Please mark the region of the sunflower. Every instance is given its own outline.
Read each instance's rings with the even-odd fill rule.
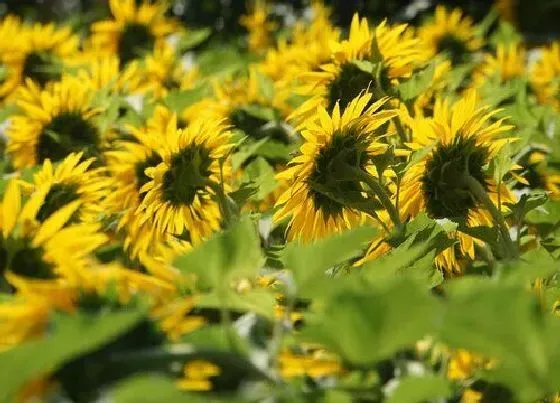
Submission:
[[[329,113],[333,111],[334,106],[338,101],[342,110],[364,90],[373,92],[377,95],[386,91],[399,80],[410,76],[414,69],[422,66],[425,62],[425,58],[417,40],[408,33],[406,24],[390,27],[385,21],[378,25],[374,32],[370,31],[368,23],[364,17],[361,21],[356,13],[352,21],[348,39],[331,44],[331,51],[332,63],[321,65],[318,71],[311,71],[301,75],[301,79],[304,83],[297,91],[312,96],[293,112],[289,118],[299,123],[303,122],[307,119],[314,116],[317,105],[325,108]],[[372,43],[374,39],[376,43],[377,54],[372,54]]]
[[[258,70],[274,80],[277,90],[291,91],[291,87],[301,73],[318,69],[320,65],[329,62],[331,57],[330,44],[339,40],[340,34],[340,29],[334,27],[330,21],[330,10],[320,2],[314,1],[310,7],[313,15],[310,23],[299,20],[295,24],[290,38],[280,37],[275,47],[268,49],[264,59],[258,66]]]
[[[265,0],[256,0],[250,4],[251,8],[249,14],[241,16],[240,20],[240,24],[245,27],[249,31],[248,43],[249,51],[259,53],[266,51],[270,45],[273,31],[277,28],[277,24],[271,21],[269,15],[267,1]]]
[[[116,142],[113,148],[105,153],[109,171],[114,182],[113,186],[115,190],[106,200],[111,212],[121,215],[117,224],[117,231],[124,231],[124,247],[131,258],[145,261],[149,255],[161,256],[160,254],[167,255],[168,247],[178,251],[187,245],[173,237],[160,235],[147,223],[142,222],[142,217],[137,215],[136,211],[147,194],[139,192],[143,186],[152,180],[145,173],[146,168],[154,167],[163,162],[163,158],[157,151],[161,134],[167,131],[176,132],[177,128],[177,116],[162,106],[157,106],[154,112],[154,116],[147,120],[147,128],[137,129],[129,126],[130,138]]]
[[[224,202],[225,195],[230,189],[229,183],[231,172],[228,156],[230,148],[230,133],[222,121],[200,120],[192,121],[187,128],[178,130],[169,124],[166,131],[154,134],[160,142],[156,149],[162,161],[144,169],[149,180],[139,191],[145,194],[136,212],[141,218],[141,223],[148,222],[158,234],[173,234],[196,244],[220,228],[224,206],[220,201]]]
[[[136,62],[129,63],[121,70],[119,58],[115,55],[110,55],[95,53],[86,55],[78,64],[76,76],[80,79],[84,86],[88,86],[94,90],[110,89],[113,92],[129,95],[135,94],[142,91],[141,78],[140,70]]]
[[[9,63],[9,56],[18,50],[23,44],[21,42],[22,25],[20,20],[16,17],[8,15],[0,22],[0,99],[9,99],[21,81],[21,63]]]
[[[560,42],[554,42],[543,50],[540,58],[533,66],[530,73],[530,79],[532,87],[535,92],[540,103],[549,104],[560,110],[560,79],[558,78],[560,75]]]
[[[545,150],[538,149],[534,149],[523,155],[519,159],[518,163],[523,171],[523,177],[520,177],[515,187],[518,188],[528,187],[530,189],[541,189],[547,191],[551,200],[560,200],[560,172],[548,164],[549,153]]]
[[[166,18],[165,14],[167,7],[165,3],[161,1],[149,2],[139,2],[135,0],[109,0],[109,6],[114,19],[106,20],[94,23],[91,27],[92,35],[91,40],[92,46],[118,56],[122,66],[134,60],[143,58],[147,54],[151,52],[158,46],[162,46],[167,36],[178,31],[178,26],[174,21]]]
[[[72,153],[55,167],[51,163],[50,159],[46,159],[39,171],[34,174],[33,183],[29,185],[33,192],[39,195],[37,201],[41,206],[35,218],[40,222],[44,222],[54,213],[63,207],[75,201],[81,202],[71,221],[95,222],[104,211],[103,201],[110,192],[108,179],[103,168],[91,168],[96,158],[82,159],[83,153]]]
[[[20,29],[13,33],[14,37],[5,39],[13,41],[14,45],[9,52],[2,54],[2,61],[11,71],[15,78],[20,83],[27,79],[33,80],[38,86],[43,87],[49,82],[55,81],[61,78],[65,63],[72,61],[78,53],[79,37],[72,33],[71,27],[58,27],[53,23],[45,25],[37,23],[30,26],[24,24]]]
[[[445,54],[454,65],[468,61],[469,53],[479,50],[483,44],[482,40],[476,35],[474,28],[472,19],[467,16],[463,16],[461,10],[458,8],[448,12],[444,6],[437,6],[433,20],[422,25],[418,30],[418,35],[426,49],[427,53],[432,57],[439,53]]]
[[[474,71],[472,80],[475,87],[482,86],[490,77],[498,77],[501,82],[506,82],[518,78],[522,78],[526,76],[526,53],[524,47],[520,44],[515,43],[507,44],[500,43],[497,47],[495,55],[488,53],[484,55],[484,60],[480,66]]]
[[[42,222],[36,219],[42,206],[44,195],[39,192],[34,192],[26,203],[22,205],[21,184],[15,179],[9,182],[3,199],[1,213],[1,226],[2,232],[1,253],[4,257],[2,271],[4,279],[12,286],[19,290],[29,288],[41,289],[46,292],[61,279],[74,280],[87,268],[90,253],[106,241],[106,236],[99,232],[101,226],[97,223],[89,223],[66,225],[81,205],[79,200],[68,203]]]
[[[402,203],[400,211],[404,218],[416,216],[419,212],[425,212],[434,219],[448,219],[464,224],[468,227],[485,226],[494,227],[493,217],[488,210],[489,206],[482,204],[480,192],[484,192],[496,210],[506,211],[505,203],[514,203],[513,195],[503,183],[497,184],[491,175],[487,172],[486,167],[503,146],[514,140],[501,137],[513,127],[504,124],[502,119],[490,124],[490,119],[500,111],[477,106],[477,95],[475,91],[470,91],[450,107],[446,101],[436,100],[433,118],[419,118],[408,122],[412,130],[413,142],[407,145],[414,150],[423,149],[430,150],[427,154],[407,170],[402,180],[400,191]],[[458,230],[456,236],[458,244],[443,251],[436,259],[436,265],[450,274],[461,272],[461,257],[474,258],[474,246],[478,241]]]
[[[143,84],[144,90],[152,93],[153,97],[157,99],[164,98],[171,90],[186,90],[194,88],[196,81],[199,77],[198,70],[195,65],[187,69],[177,57],[175,50],[170,46],[166,44],[156,45],[153,52],[146,57],[142,71],[142,76],[145,82]]]
[[[43,90],[30,80],[18,93],[16,102],[20,109],[17,115],[12,116],[7,131],[8,142],[7,151],[17,169],[42,163],[47,159],[57,163],[73,152],[83,152],[88,157],[96,155],[101,147],[102,137],[92,118],[98,114],[100,110],[91,106],[91,101],[94,94],[89,87],[82,84],[78,78],[68,76],[48,88]]]
[[[387,145],[376,141],[375,137],[380,127],[397,114],[394,110],[378,111],[388,99],[381,99],[366,109],[373,96],[368,93],[350,101],[341,116],[339,103],[336,103],[331,115],[321,105],[317,109],[319,124],[308,120],[301,133],[305,140],[298,155],[291,160],[285,170],[277,175],[278,180],[287,180],[290,185],[277,201],[278,208],[272,220],[279,222],[289,217],[288,238],[293,239],[299,238],[307,242],[363,223],[367,216],[363,212],[349,206],[341,199],[347,197],[355,197],[360,203],[369,201],[363,196],[365,191],[359,178],[338,180],[336,162],[351,166],[363,172],[372,170],[371,157],[382,153],[387,149]]]

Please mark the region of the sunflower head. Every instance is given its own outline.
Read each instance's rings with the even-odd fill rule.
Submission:
[[[478,50],[482,45],[482,41],[476,36],[472,19],[463,15],[460,9],[455,9],[450,12],[443,6],[437,6],[433,20],[421,26],[418,32],[419,37],[422,41],[428,53],[432,56],[439,53],[444,53],[454,65],[467,61],[469,56],[469,52]]]
[[[277,201],[278,210],[274,216],[275,222],[291,216],[288,238],[300,238],[307,241],[356,225],[364,219],[364,214],[352,207],[351,203],[375,203],[366,197],[361,180],[353,172],[366,172],[371,169],[373,157],[384,152],[387,144],[382,144],[376,140],[380,129],[388,120],[395,116],[396,112],[389,110],[377,111],[386,102],[385,98],[369,106],[372,94],[365,94],[351,101],[341,116],[339,103],[336,104],[331,115],[323,108],[319,107],[317,111],[320,119],[318,123],[307,121],[302,132],[305,141],[300,150],[300,154],[292,159],[285,170],[277,175],[278,180],[288,180],[289,186]]]
[[[483,169],[488,160],[489,154],[488,148],[483,145],[478,145],[474,139],[457,136],[448,144],[439,143],[432,152],[432,156],[426,162],[424,175],[420,179],[426,200],[426,209],[431,216],[437,219],[445,218],[465,221],[468,216],[469,212],[476,207],[477,202],[464,183],[457,179],[465,175],[470,175],[482,184],[488,191],[488,186]]]
[[[92,93],[88,87],[82,85],[79,80],[73,77],[66,77],[61,81],[55,83],[47,89],[42,90],[30,81],[21,90],[16,100],[21,112],[13,117],[7,132],[8,140],[7,151],[12,157],[17,168],[43,163],[47,159],[57,163],[73,152],[82,152],[89,157],[96,155],[100,148],[102,139],[98,129],[92,119],[100,111],[91,106]]]

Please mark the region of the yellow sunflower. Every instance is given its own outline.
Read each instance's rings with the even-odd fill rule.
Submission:
[[[159,99],[164,97],[172,90],[186,90],[194,88],[196,81],[199,77],[198,69],[194,66],[187,69],[177,57],[175,50],[170,46],[166,44],[156,45],[153,52],[146,57],[142,71],[143,83],[143,87],[145,91],[151,92],[154,98]]]
[[[22,205],[21,184],[15,179],[8,183],[1,207],[2,252],[5,257],[2,270],[5,281],[17,289],[34,288],[48,290],[61,279],[74,280],[87,268],[90,253],[106,241],[106,236],[99,232],[101,225],[97,223],[89,223],[66,225],[81,205],[79,200],[70,202],[52,214],[42,222],[36,219],[41,208],[44,195],[39,192],[34,192],[26,203]]]
[[[94,94],[90,88],[82,84],[79,79],[69,76],[43,90],[31,81],[19,91],[16,102],[19,108],[18,114],[11,117],[9,126],[6,133],[8,138],[7,151],[13,161],[14,166],[19,169],[41,163],[48,159],[54,162],[60,161],[73,152],[83,152],[88,157],[95,155],[99,152],[103,140],[101,134],[92,119],[101,111],[91,106],[91,101]]]
[[[129,129],[130,139],[117,141],[112,149],[105,153],[108,169],[114,181],[114,191],[107,199],[107,204],[111,212],[121,214],[117,224],[117,231],[124,231],[124,247],[133,259],[138,258],[142,261],[147,260],[150,255],[158,256],[168,254],[168,246],[175,250],[180,250],[186,247],[186,243],[167,235],[158,234],[149,223],[142,222],[142,217],[135,213],[142,202],[146,194],[140,192],[143,186],[152,180],[145,173],[146,168],[154,167],[163,162],[163,158],[157,151],[160,136],[167,131],[176,132],[177,128],[177,116],[161,105],[155,108],[154,116],[149,119],[146,128],[138,129],[131,127]]]
[[[91,27],[92,35],[91,40],[92,46],[118,56],[122,66],[136,59],[141,59],[147,54],[153,51],[158,46],[162,46],[167,36],[178,31],[178,25],[172,20],[166,18],[165,13],[167,9],[166,3],[162,1],[148,2],[138,2],[134,0],[109,0],[109,6],[114,19],[106,20],[94,23]]]
[[[445,54],[454,65],[468,60],[470,53],[479,50],[484,43],[475,33],[473,22],[471,18],[463,15],[460,9],[455,9],[450,12],[443,6],[437,6],[433,20],[422,25],[418,30],[418,35],[426,49],[430,58],[439,53]]]
[[[43,87],[49,82],[55,81],[61,78],[65,63],[72,61],[78,52],[79,37],[73,33],[70,27],[58,27],[53,23],[45,25],[37,23],[32,25],[23,25],[13,38],[6,38],[18,46],[13,46],[10,51],[2,55],[2,61],[10,70],[19,83],[27,79],[31,79],[39,86]]]
[[[7,15],[0,23],[0,100],[8,100],[21,82],[22,70],[21,63],[10,62],[10,55],[19,51],[20,47],[25,45],[21,42],[22,24],[18,17]]]
[[[230,133],[222,121],[210,121],[205,119],[191,122],[183,131],[169,124],[165,132],[155,133],[160,143],[156,149],[162,161],[146,168],[144,172],[150,179],[139,191],[146,194],[136,212],[141,218],[141,223],[148,222],[157,233],[177,235],[195,244],[220,228],[224,206],[220,204],[220,198],[224,199],[230,188],[229,184],[231,171],[228,155],[231,148]]]
[[[87,55],[78,63],[76,76],[80,79],[84,86],[88,86],[95,90],[109,89],[113,92],[129,95],[135,94],[141,92],[142,88],[140,70],[136,62],[130,62],[121,70],[119,60],[116,55],[109,55],[96,53]]]
[[[83,153],[72,153],[55,167],[51,163],[50,159],[46,159],[39,171],[34,174],[33,183],[28,185],[34,193],[38,193],[41,206],[37,213],[36,220],[43,222],[61,208],[75,201],[79,201],[79,207],[72,218],[76,221],[89,222],[96,222],[104,211],[103,201],[110,192],[110,183],[104,168],[91,168],[96,158],[82,159]]]
[[[408,33],[406,24],[399,25],[392,27],[383,21],[372,32],[365,17],[361,21],[356,13],[351,23],[349,36],[347,40],[331,44],[331,52],[332,62],[320,66],[319,71],[311,71],[301,75],[301,79],[304,83],[297,91],[312,97],[307,100],[288,117],[300,123],[315,115],[316,107],[320,106],[331,112],[338,101],[343,110],[349,103],[363,91],[375,92],[377,96],[387,90],[400,79],[409,77],[415,68],[421,67],[425,62],[425,57],[417,40]],[[372,40],[376,41],[378,54],[372,54]]]
[[[539,101],[544,104],[550,104],[560,111],[560,42],[554,42],[543,50],[540,58],[533,66],[530,73],[530,79],[532,87],[536,94]]]
[[[277,24],[271,21],[269,17],[267,1],[265,0],[255,0],[250,3],[249,14],[241,16],[240,20],[240,24],[246,28],[249,34],[248,39],[248,45],[250,51],[258,53],[266,51],[271,44],[272,32],[277,28]]]
[[[515,43],[507,44],[500,43],[497,47],[495,55],[488,53],[484,55],[484,60],[481,65],[477,68],[473,74],[473,86],[479,87],[490,78],[497,76],[502,83],[517,78],[523,78],[526,74],[526,52],[523,46]]]
[[[551,200],[560,200],[560,172],[551,167],[548,163],[548,152],[544,150],[535,149],[522,156],[518,162],[523,172],[523,177],[519,179],[516,187],[522,188],[526,186],[532,189],[541,189],[547,191]]]
[[[311,6],[312,16],[311,22],[297,21],[294,27],[290,38],[280,37],[275,47],[268,50],[263,61],[258,65],[258,69],[274,81],[278,91],[282,90],[291,91],[291,87],[296,79],[301,73],[318,69],[320,65],[329,62],[331,58],[330,44],[339,40],[340,30],[332,25],[330,21],[330,10],[320,2],[314,1]]]
[[[485,168],[503,146],[514,140],[502,136],[513,127],[505,125],[502,119],[490,124],[490,119],[498,112],[477,105],[477,95],[475,91],[470,91],[450,107],[446,101],[436,101],[433,118],[419,118],[408,122],[412,130],[413,142],[407,145],[414,150],[429,148],[430,152],[409,168],[402,179],[400,192],[401,200],[400,212],[404,218],[413,217],[420,212],[427,212],[432,218],[455,220],[469,227],[484,226],[493,227],[497,218],[488,209],[494,210],[498,214],[506,210],[505,203],[514,202],[513,195],[503,183],[497,184]],[[463,232],[457,231],[456,236],[458,244],[442,252],[436,259],[436,265],[450,274],[461,272],[461,257],[474,258],[476,240]],[[502,233],[504,238],[509,236]]]
[[[394,110],[378,111],[388,99],[382,99],[367,107],[373,97],[369,93],[358,97],[350,102],[341,115],[339,102],[335,104],[331,116],[322,106],[317,108],[319,124],[308,120],[301,133],[305,140],[300,149],[300,153],[290,161],[287,168],[276,176],[280,180],[287,180],[290,186],[279,198],[277,202],[278,209],[274,215],[273,220],[278,222],[290,217],[287,235],[288,239],[300,239],[307,242],[359,225],[365,221],[366,215],[362,211],[348,205],[341,198],[352,197],[358,202],[367,202],[362,180],[354,174],[352,178],[336,179],[337,171],[336,162],[351,166],[360,171],[374,173],[370,157],[383,153],[388,145],[377,141],[375,137],[386,133],[378,133],[378,129],[397,114]]]

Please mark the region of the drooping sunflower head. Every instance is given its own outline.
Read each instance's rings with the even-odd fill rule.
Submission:
[[[408,123],[411,127],[414,141],[408,145],[414,150],[426,149],[430,151],[407,170],[401,184],[402,205],[401,212],[405,217],[414,216],[420,212],[425,212],[431,217],[437,219],[447,219],[469,226],[492,226],[492,219],[468,184],[468,180],[476,181],[494,204],[500,204],[499,208],[505,209],[504,204],[513,201],[513,195],[503,183],[498,184],[488,170],[489,163],[505,145],[513,140],[503,135],[512,128],[500,120],[490,123],[490,118],[498,112],[477,105],[477,93],[472,90],[450,107],[446,101],[437,100],[433,118],[418,118]],[[456,258],[455,248],[451,247],[442,253],[435,262],[449,271],[460,271],[460,265]],[[474,240],[465,234],[458,233],[459,255],[474,257]]]
[[[312,96],[288,117],[299,123],[314,116],[314,112],[317,106],[322,106],[331,114],[336,103],[340,103],[340,108],[344,109],[349,103],[364,91],[373,93],[377,96],[384,91],[388,90],[398,79],[408,77],[416,67],[420,67],[426,59],[418,45],[418,40],[407,34],[407,28],[406,24],[390,27],[386,22],[382,22],[374,31],[370,30],[366,18],[360,20],[357,14],[353,18],[348,39],[332,44],[331,52],[332,62],[322,65],[317,69],[302,74],[300,78],[303,84],[297,91]],[[376,47],[371,46],[374,40]]]
[[[560,81],[558,78],[560,75],[560,42],[555,42],[543,49],[540,59],[536,62],[532,68],[530,78],[532,87],[536,94],[539,101],[544,104],[550,104],[560,111]]]
[[[102,136],[92,119],[100,111],[90,105],[93,94],[90,88],[84,85],[77,79],[73,77],[66,77],[62,80],[43,90],[29,80],[26,86],[21,88],[16,102],[20,109],[19,114],[12,117],[10,125],[7,130],[8,143],[7,152],[12,158],[16,169],[41,163],[48,159],[54,162],[60,161],[73,152],[82,152],[88,157],[97,155],[102,144]]]
[[[3,56],[5,63],[15,68],[20,82],[30,79],[43,88],[48,82],[56,81],[61,78],[65,63],[71,61],[78,54],[79,37],[73,33],[70,27],[58,27],[53,23],[45,25],[38,23],[31,25],[24,25],[15,37],[9,39],[19,45]]]
[[[185,129],[181,130],[169,126],[165,133],[153,133],[161,142],[157,150],[162,159],[161,163],[145,169],[145,173],[150,179],[139,191],[145,195],[136,213],[142,215],[142,221],[152,223],[154,230],[161,234],[174,234],[195,243],[206,237],[214,231],[220,228],[222,216],[219,197],[229,191],[229,183],[231,172],[228,156],[231,147],[230,134],[222,121],[211,121],[203,119],[191,122]]]
[[[110,0],[109,4],[113,19],[95,23],[91,26],[92,34],[92,41],[95,46],[118,56],[122,66],[136,59],[141,59],[147,54],[153,51],[155,46],[163,43],[166,36],[178,30],[177,26],[173,21],[166,18],[165,14],[167,7],[163,1],[149,2],[138,2],[134,0]]]
[[[432,21],[426,23],[418,29],[418,33],[419,37],[422,41],[428,53],[433,56],[439,53],[445,54],[454,65],[467,61],[469,57],[469,53],[478,50],[482,45],[482,40],[476,36],[472,19],[467,16],[463,16],[462,12],[458,8],[448,12],[444,6],[438,6]]]
[[[356,175],[341,177],[342,169],[349,170],[369,171],[372,165],[371,158],[386,150],[386,144],[381,144],[376,138],[379,128],[390,119],[396,115],[396,111],[388,110],[378,111],[387,99],[383,99],[367,107],[371,100],[371,94],[365,94],[351,101],[341,116],[339,104],[336,104],[331,115],[324,108],[318,107],[317,112],[320,118],[318,123],[308,121],[302,131],[305,141],[300,150],[300,154],[292,159],[285,170],[277,175],[278,180],[287,180],[290,186],[279,198],[276,204],[278,208],[273,220],[277,222],[289,217],[288,238],[309,241],[349,228],[362,222],[366,217],[362,212],[350,206],[351,202],[367,202],[363,186]]]
[[[523,78],[526,74],[526,53],[523,45],[515,43],[509,44],[500,44],[497,45],[496,54],[485,54],[484,59],[482,63],[473,74],[473,85],[480,86],[489,78],[497,76],[502,83],[517,78]]]
[[[40,222],[44,222],[56,212],[70,203],[78,201],[80,206],[67,223],[76,222],[95,222],[104,209],[103,201],[110,192],[110,182],[106,176],[103,168],[92,168],[93,158],[82,160],[83,153],[73,153],[54,167],[50,159],[46,159],[40,171],[35,173],[32,184],[28,184],[32,190],[31,200],[35,203],[39,203],[40,207],[35,218]]]
[[[36,191],[24,205],[22,201],[21,184],[16,180],[12,180],[8,185],[2,204],[1,210],[2,244],[3,266],[0,270],[8,283],[17,288],[32,286],[35,282],[38,287],[43,286],[41,280],[50,281],[59,278],[74,280],[86,269],[90,253],[106,241],[106,237],[100,232],[100,223],[84,223],[67,225],[80,206],[79,200],[68,203],[52,214],[42,222],[37,217],[42,206],[43,195]]]

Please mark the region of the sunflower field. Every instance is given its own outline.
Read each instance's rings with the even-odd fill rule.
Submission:
[[[560,34],[560,2],[553,0],[441,1],[237,0],[3,0],[0,9],[0,402],[86,403],[227,402],[560,403]]]

